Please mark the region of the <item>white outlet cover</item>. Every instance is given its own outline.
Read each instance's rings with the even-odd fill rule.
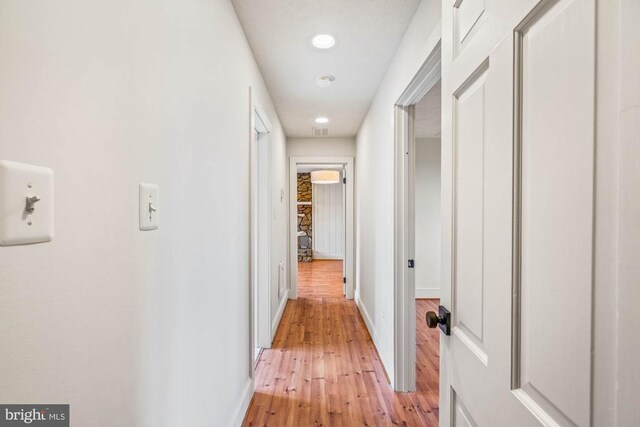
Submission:
[[[159,197],[159,188],[157,185],[145,183],[139,183],[139,227],[141,231],[145,231],[158,229],[159,225],[159,216],[160,212]]]
[[[53,239],[53,211],[54,207],[53,194],[53,171],[48,168],[9,161],[0,161],[0,246],[7,246],[48,242]],[[33,212],[27,212],[27,198],[36,196],[39,200],[33,204]]]

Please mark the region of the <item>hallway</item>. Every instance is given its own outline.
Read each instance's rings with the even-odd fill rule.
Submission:
[[[0,425],[120,427],[362,426],[523,427],[640,427],[640,24],[640,0],[31,0],[0,2]]]
[[[353,300],[333,296],[336,288],[341,290],[341,262],[317,261],[304,267],[307,275],[300,275],[300,298],[288,303],[271,349],[264,350],[256,367],[256,390],[244,422],[244,426],[366,426],[389,425],[438,426],[438,373],[439,331],[425,327],[424,318],[426,310],[437,309],[437,300],[418,300],[416,310],[418,330],[417,343],[417,391],[413,393],[393,393],[375,348]],[[301,296],[315,294],[309,285],[312,276],[315,286],[321,285],[329,294],[316,291],[315,297]]]

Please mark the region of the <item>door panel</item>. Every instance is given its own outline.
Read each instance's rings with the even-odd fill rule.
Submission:
[[[594,116],[595,0],[445,0],[443,10],[442,69],[443,110],[442,137],[443,245],[442,304],[452,311],[452,335],[441,340],[440,422],[442,426],[588,426],[590,422],[591,359],[594,150]]]
[[[485,63],[454,93],[454,162],[454,247],[454,274],[452,291],[454,298],[452,309],[454,333],[458,334],[483,363],[487,364],[487,356],[483,345],[484,301],[483,295],[484,221],[484,85],[489,63]]]
[[[477,427],[477,425],[458,396],[454,392],[452,397],[453,407],[454,412],[453,415],[453,425],[456,427]]]
[[[520,276],[515,278],[520,297],[520,325],[515,324],[519,358],[515,360],[516,382],[537,406],[567,424],[587,425],[589,418],[589,395],[591,330],[589,317],[575,314],[591,312],[594,156],[593,99],[593,37],[588,25],[578,25],[590,20],[593,11],[581,0],[564,0],[534,12],[516,34],[520,47],[516,60],[519,64],[521,122],[515,125],[521,129],[520,150],[521,172],[516,186],[520,191],[521,220],[519,225],[520,241],[519,254]],[[558,328],[550,328],[546,322],[540,322],[540,315],[553,314],[561,321]]]
[[[484,11],[484,0],[458,0],[454,6],[454,28],[456,45],[460,48],[465,42],[467,38],[478,22]]]

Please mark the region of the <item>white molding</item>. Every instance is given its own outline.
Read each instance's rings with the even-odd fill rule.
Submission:
[[[396,135],[394,151],[394,264],[394,334],[393,338],[394,352],[394,364],[392,370],[394,374],[394,390],[402,392],[409,392],[415,390],[415,347],[416,343],[415,324],[415,269],[408,268],[408,259],[415,259],[415,215],[413,187],[414,177],[414,166],[415,156],[408,153],[415,153],[414,123],[415,109],[414,105],[402,106],[395,106],[395,116]]]
[[[258,99],[250,88],[251,97],[252,115],[254,111],[259,117],[264,127],[260,129],[260,132],[265,133],[271,133],[272,127],[267,115],[261,104],[259,99]],[[256,123],[252,123],[251,131],[256,127]]]
[[[230,425],[237,427],[241,427],[243,423],[247,411],[255,390],[255,384],[252,378],[248,378],[242,391],[240,400],[237,404],[232,416]]]
[[[379,348],[381,344],[379,340],[379,335],[378,335],[373,322],[367,310],[365,305],[359,297],[359,294],[354,300],[368,330],[370,336],[371,336],[375,346]],[[383,364],[382,360],[379,361]]]
[[[391,385],[395,384],[394,372],[387,369],[388,368],[383,359],[382,355],[379,354],[378,349],[383,347],[378,334],[371,317],[364,303],[360,298],[359,292],[356,292],[356,295],[354,299],[359,312],[372,339],[374,347],[379,356],[379,360],[385,371],[386,372]]]
[[[290,156],[289,163],[289,213],[288,223],[289,231],[289,243],[288,247],[289,257],[289,295],[291,299],[298,299],[298,294],[297,281],[298,265],[297,250],[298,246],[297,239],[297,208],[298,204],[297,199],[297,167],[295,159]]]
[[[271,277],[270,273],[271,263],[271,218],[269,214],[271,210],[271,176],[273,172],[271,166],[271,143],[270,139],[271,125],[265,112],[251,87],[249,87],[249,121],[248,196],[249,200],[248,219],[249,232],[248,237],[249,309],[249,355],[248,360],[250,376],[253,379],[254,371],[254,363],[253,356],[255,343],[253,336],[257,336],[257,345],[263,348],[269,348],[271,344],[272,327],[271,320]],[[254,199],[254,193],[260,188],[254,188],[254,173],[253,162],[255,158],[256,166],[260,160],[259,154],[255,149],[258,141],[254,141],[254,131],[266,136],[266,160],[268,177],[267,181],[266,208],[266,227],[258,228],[259,236],[255,236],[254,214],[259,216],[260,212],[255,212]],[[267,264],[266,277],[260,277],[260,266],[254,256],[254,248],[262,262]],[[254,316],[257,312],[258,331],[254,331]],[[266,243],[253,248],[257,238]],[[257,277],[257,285],[256,295],[254,295],[254,277]],[[258,217],[258,226],[261,219]]]
[[[312,256],[314,260],[343,260],[343,256],[340,254],[326,254],[319,252],[313,251],[313,256]]]
[[[271,331],[271,341],[273,342],[276,333],[287,303],[289,299],[289,294],[290,290],[286,289],[281,299],[278,309],[274,318],[272,322]]]
[[[415,299],[439,299],[440,297],[441,292],[440,288],[416,288],[415,291]]]
[[[441,79],[441,41],[439,40],[424,63],[398,99],[395,105],[406,107],[413,105],[421,100],[426,93]]]
[[[253,217],[252,213],[253,205],[252,183],[253,175],[252,160],[253,140],[255,124],[253,88],[249,86],[249,116],[248,161],[247,168],[248,178],[247,197],[248,201],[247,220],[248,231],[247,242],[247,268],[249,304],[249,324],[248,347],[248,363],[250,380],[252,380],[254,375],[254,350],[255,346],[254,339],[254,307],[256,303],[254,296],[253,285],[253,250],[252,241]]]
[[[394,353],[393,386],[395,391],[406,392],[415,390],[416,378],[416,349],[415,345],[416,339],[415,299],[418,291],[415,286],[415,270],[407,267],[408,260],[415,258],[415,217],[414,194],[415,168],[414,105],[441,79],[441,41],[439,40],[432,49],[427,58],[395,104],[394,179],[394,281],[393,349]]]

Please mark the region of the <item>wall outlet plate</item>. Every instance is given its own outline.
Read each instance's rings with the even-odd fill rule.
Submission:
[[[159,225],[159,188],[157,185],[145,183],[139,183],[139,227],[141,231],[145,231],[158,229]]]
[[[53,240],[53,171],[48,168],[8,161],[0,161],[0,246],[6,246],[47,242]]]

